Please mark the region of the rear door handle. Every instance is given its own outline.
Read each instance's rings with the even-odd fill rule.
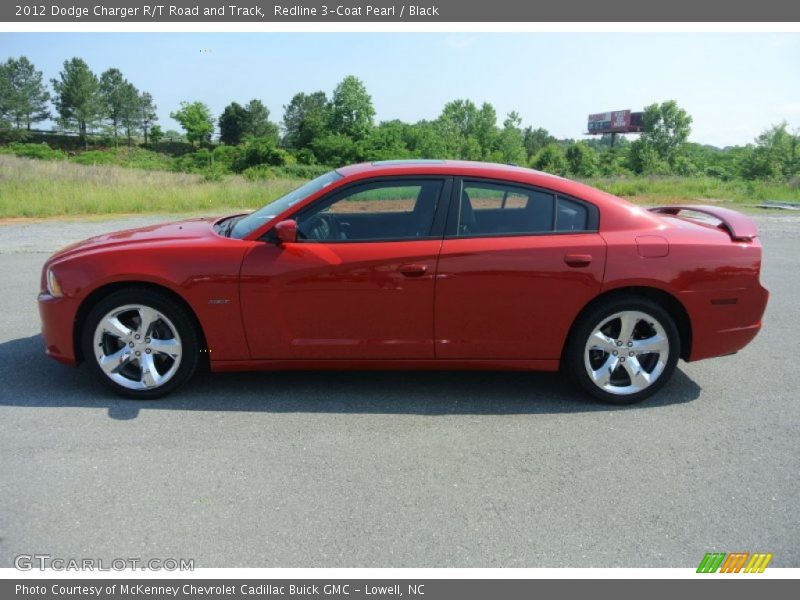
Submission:
[[[592,260],[592,256],[587,254],[567,254],[564,258],[564,262],[568,265],[572,267],[584,267],[589,265]]]
[[[427,271],[427,266],[422,264],[403,264],[399,269],[402,274],[408,277],[418,277],[424,275]]]

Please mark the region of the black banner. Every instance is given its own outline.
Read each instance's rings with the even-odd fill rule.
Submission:
[[[187,600],[201,598],[240,600],[384,600],[398,597],[421,600],[484,600],[490,598],[501,598],[505,600],[530,600],[537,597],[628,598],[655,600],[667,600],[724,596],[732,600],[760,595],[770,597],[797,597],[797,580],[760,578],[741,576],[699,575],[697,579],[648,580],[527,580],[513,579],[491,580],[457,580],[453,579],[417,580],[312,579],[308,580],[212,580],[190,579],[112,580],[108,579],[84,580],[74,579],[0,580],[0,595],[4,600],[27,598],[33,600],[84,600],[90,598],[105,600]]]
[[[0,20],[4,22],[241,22],[257,23],[268,22],[404,22],[409,23],[432,22],[597,22],[618,23],[641,22],[757,22],[800,21],[800,3],[783,0],[763,0],[756,2],[741,0],[672,0],[668,2],[643,2],[639,0],[563,0],[558,2],[507,0],[423,0],[411,3],[382,0],[305,0],[281,2],[258,0],[248,0],[240,4],[222,0],[190,0],[160,4],[129,0],[100,2],[83,0],[67,0],[56,2],[14,2],[0,4]]]

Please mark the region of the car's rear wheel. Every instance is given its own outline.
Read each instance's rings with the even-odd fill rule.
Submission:
[[[111,294],[96,304],[86,318],[82,336],[84,357],[100,380],[117,393],[134,399],[154,399],[164,396],[188,380],[196,370],[199,360],[199,338],[194,324],[183,308],[165,294],[146,289],[126,289]]]
[[[578,385],[593,396],[605,402],[617,404],[631,404],[641,401],[655,393],[667,382],[674,372],[680,352],[680,340],[677,328],[669,313],[658,304],[646,298],[628,297],[609,299],[593,307],[582,316],[574,329],[566,350],[565,361],[566,370]]]

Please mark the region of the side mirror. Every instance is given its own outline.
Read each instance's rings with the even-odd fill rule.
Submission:
[[[297,241],[297,222],[293,219],[287,219],[276,224],[274,229],[279,243],[293,243]]]

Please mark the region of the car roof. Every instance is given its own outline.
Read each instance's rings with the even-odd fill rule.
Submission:
[[[394,174],[454,174],[463,175],[486,176],[493,174],[500,175],[505,179],[516,179],[520,177],[526,179],[532,176],[540,178],[566,181],[558,176],[515,165],[474,161],[453,160],[417,159],[401,159],[399,160],[386,160],[362,163],[351,165],[337,169],[339,173],[347,177],[355,175],[368,174],[374,176],[387,172]]]

